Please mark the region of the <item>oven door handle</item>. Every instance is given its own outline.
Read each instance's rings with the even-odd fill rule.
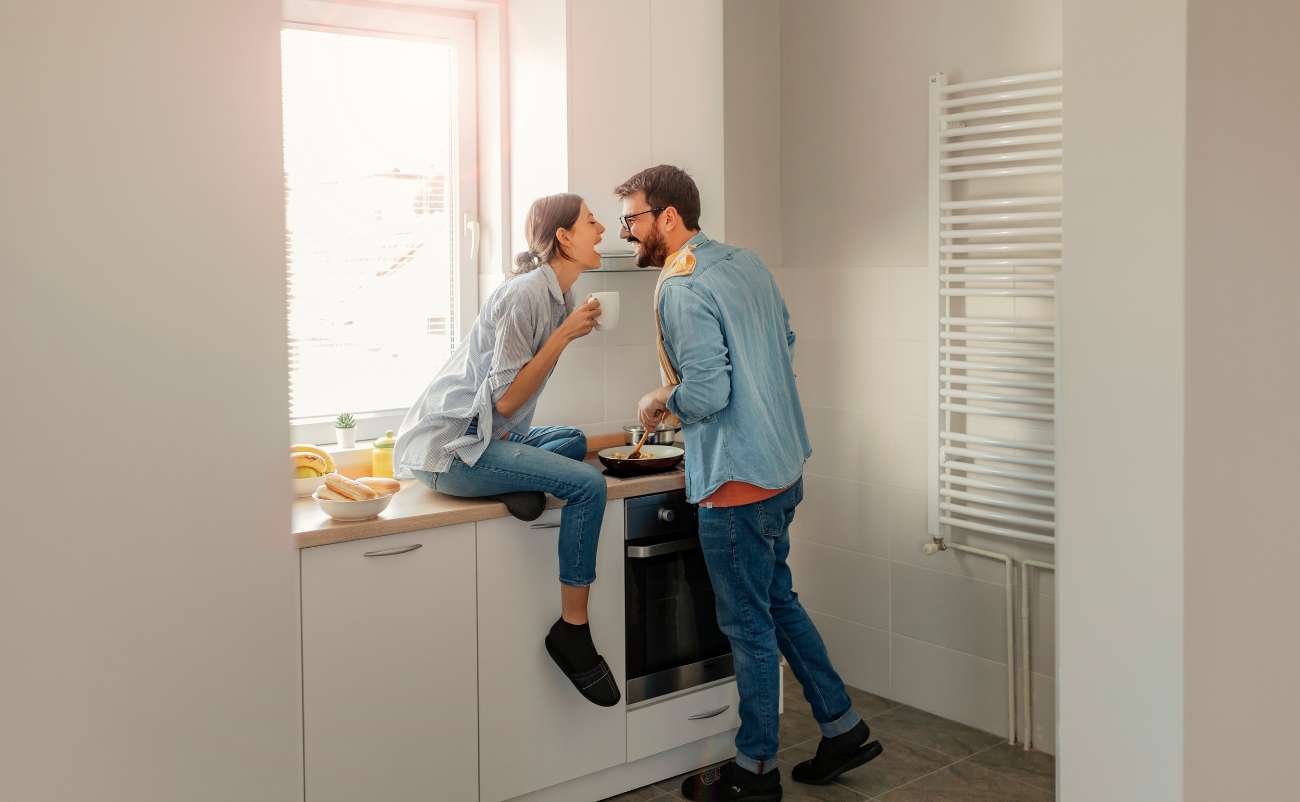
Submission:
[[[645,546],[626,546],[626,556],[631,559],[642,559],[691,550],[700,548],[700,543],[697,537],[691,537]]]

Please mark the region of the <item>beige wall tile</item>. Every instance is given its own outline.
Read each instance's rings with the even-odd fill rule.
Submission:
[[[816,612],[810,612],[810,616],[822,637],[835,668],[845,683],[869,692],[892,698],[890,680],[890,637],[887,631],[872,628]]]
[[[891,563],[891,632],[1006,664],[1005,587],[898,563]]]
[[[804,476],[805,499],[798,509],[791,531],[795,538],[884,558],[888,557],[890,523],[889,488],[809,473]]]
[[[540,397],[534,421],[534,425],[572,425],[579,421],[605,421],[605,364],[603,348],[568,349],[562,356]]]
[[[604,348],[605,367],[604,406],[604,420],[636,419],[637,405],[641,396],[660,385],[657,352],[656,347],[645,345],[628,345]]]
[[[999,735],[1007,735],[1007,686],[1005,665],[895,634],[891,642],[892,698],[941,716]]]
[[[799,541],[792,544],[789,561],[794,577],[795,588],[800,594],[806,608],[877,629],[888,630],[890,623],[890,570],[888,561],[808,541]]]

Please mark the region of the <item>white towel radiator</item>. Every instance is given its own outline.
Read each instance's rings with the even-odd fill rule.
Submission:
[[[942,539],[955,530],[1050,544],[1056,542],[1056,402],[1059,386],[1059,330],[1056,312],[1062,265],[1062,202],[1063,108],[1060,70],[950,84],[942,73],[930,77],[929,186],[929,265],[932,282],[929,435],[929,534]]]

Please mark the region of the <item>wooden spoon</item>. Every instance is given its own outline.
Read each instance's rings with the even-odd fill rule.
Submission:
[[[629,453],[627,459],[632,460],[636,459],[642,448],[653,431],[647,428],[631,453]]]

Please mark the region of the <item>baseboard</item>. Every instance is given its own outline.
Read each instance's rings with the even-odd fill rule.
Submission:
[[[686,773],[734,757],[735,753],[734,739],[737,731],[733,729],[638,761],[617,766],[509,800],[509,802],[594,802]]]

